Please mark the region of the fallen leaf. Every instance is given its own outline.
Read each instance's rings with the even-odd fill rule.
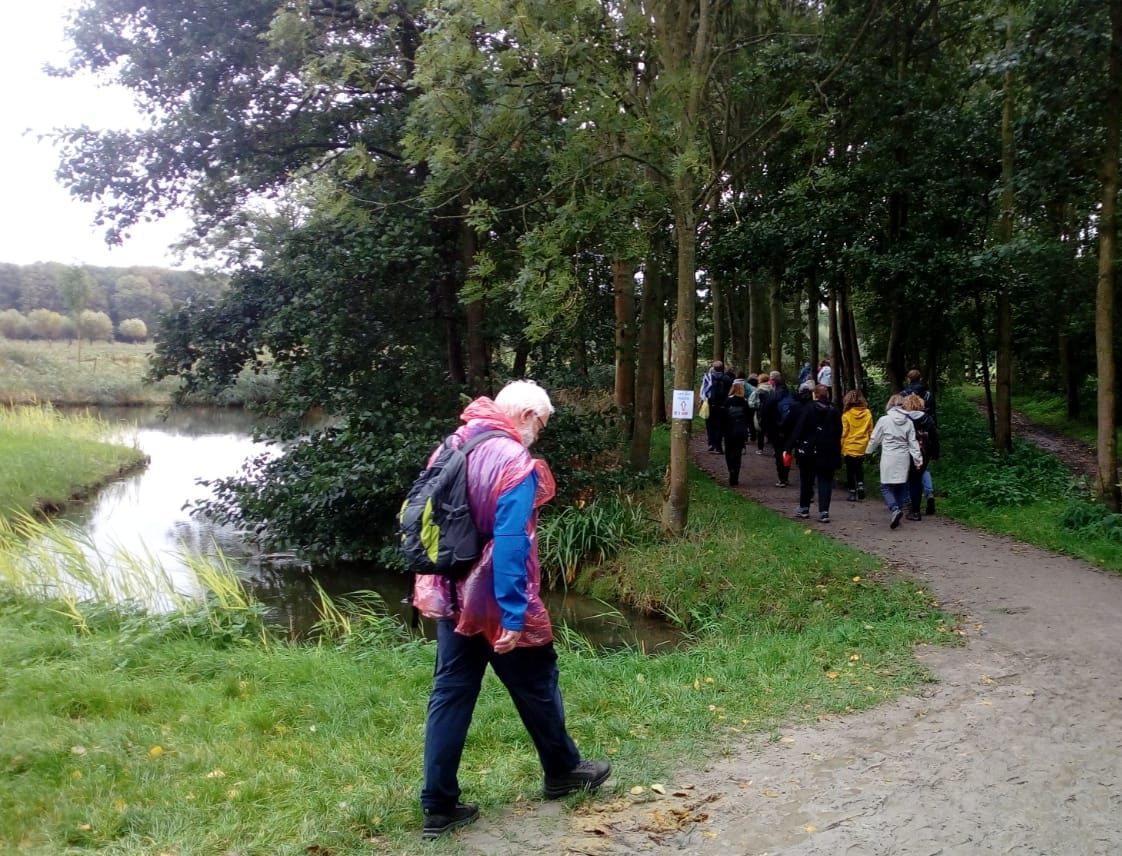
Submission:
[[[817,832],[817,828],[813,825],[808,824],[804,828],[805,832],[809,834],[813,834],[813,833]]]
[[[631,795],[642,795],[646,790],[645,786],[637,785],[632,787],[630,791]]]
[[[224,778],[226,775],[223,770],[217,768],[205,774],[207,779],[213,779]]]
[[[71,746],[71,753],[75,755],[81,756],[86,754],[88,750],[83,746],[79,745]]]
[[[153,758],[157,758],[164,754],[164,749],[158,745],[153,745],[148,751],[149,757]]]
[[[795,738],[789,736],[785,736],[780,738],[780,743],[788,744],[792,744],[795,742]]]
[[[661,795],[665,795],[666,791],[664,785],[660,783],[655,783],[650,786],[650,790]]]

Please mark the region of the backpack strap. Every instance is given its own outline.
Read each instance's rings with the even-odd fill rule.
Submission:
[[[478,445],[490,439],[498,437],[510,437],[509,433],[505,431],[494,429],[489,429],[478,434],[466,441],[459,447],[459,451],[466,456]],[[445,442],[451,443],[451,437]]]

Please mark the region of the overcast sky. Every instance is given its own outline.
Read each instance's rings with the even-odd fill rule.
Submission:
[[[0,262],[24,264],[40,261],[118,266],[139,264],[178,267],[167,247],[186,229],[187,219],[181,215],[157,224],[137,226],[121,247],[106,247],[101,230],[93,226],[94,208],[75,201],[54,179],[58,156],[52,144],[36,137],[55,128],[87,124],[94,128],[122,128],[140,125],[129,94],[122,89],[96,86],[90,79],[53,79],[40,70],[45,63],[62,64],[67,54],[64,30],[67,13],[79,0],[26,0],[5,4],[4,25],[0,30],[0,181],[3,203],[0,207]]]

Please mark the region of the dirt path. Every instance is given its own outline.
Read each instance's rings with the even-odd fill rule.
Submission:
[[[1044,856],[1114,856],[1122,847],[1122,578],[1006,539],[977,533],[935,515],[891,531],[880,497],[849,504],[843,491],[831,508],[832,523],[807,525],[876,555],[928,587],[948,610],[961,616],[968,643],[962,648],[924,648],[918,655],[937,679],[918,696],[905,697],[867,712],[783,730],[778,742],[749,741],[734,754],[699,769],[683,769],[667,786],[667,794],[601,801],[571,814],[556,804],[535,802],[497,818],[484,818],[458,840],[469,853],[640,854],[651,853],[858,856],[932,856],[936,854],[1040,854]],[[794,512],[797,488],[775,488],[773,460],[749,449],[739,491],[785,515]],[[704,452],[704,438],[693,438],[693,460],[724,483],[724,458]]]

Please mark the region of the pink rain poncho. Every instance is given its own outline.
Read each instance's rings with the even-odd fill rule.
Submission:
[[[526,528],[530,543],[526,567],[528,604],[519,647],[541,646],[553,641],[551,621],[540,595],[541,584],[536,535],[537,509],[555,496],[555,481],[547,463],[531,456],[510,419],[488,397],[480,397],[470,403],[460,416],[465,423],[454,434],[462,443],[481,431],[498,429],[506,432],[510,437],[485,441],[469,454],[467,468],[468,495],[473,519],[480,532],[492,532],[497,502],[501,495],[524,480],[532,471],[536,471],[537,481],[534,509]],[[458,614],[453,613],[448,581],[439,575],[416,575],[413,594],[413,604],[427,618],[456,618],[456,632],[465,635],[483,634],[493,646],[503,631],[500,607],[494,593],[492,557],[493,542],[488,541],[478,562],[457,585]]]

